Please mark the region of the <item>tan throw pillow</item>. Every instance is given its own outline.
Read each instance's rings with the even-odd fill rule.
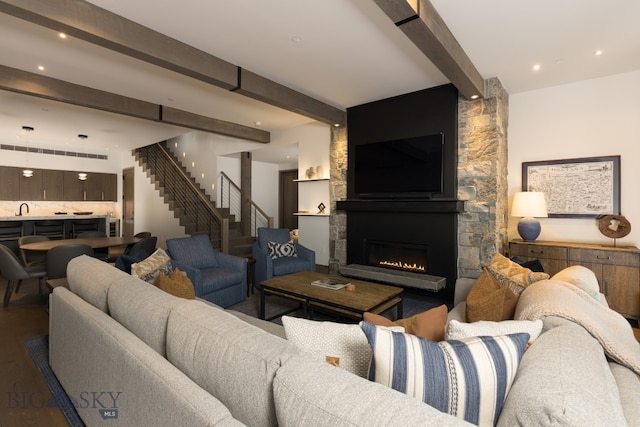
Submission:
[[[494,278],[492,274],[484,268],[482,273],[478,278],[469,292],[466,302],[466,318],[467,322],[474,322],[482,320],[489,321],[499,321],[513,319],[518,297],[508,286],[504,286]]]
[[[382,316],[368,312],[364,313],[363,318],[365,321],[377,326],[383,326],[387,327],[396,326],[400,326],[405,328],[405,333],[418,336],[434,342],[443,341],[448,312],[447,305],[442,305],[425,311],[408,318],[392,321]]]
[[[154,285],[160,289],[172,295],[187,299],[195,299],[195,292],[193,284],[186,274],[177,268],[168,276],[161,273],[155,278]]]
[[[172,268],[168,254],[161,248],[159,248],[150,256],[140,262],[132,264],[131,269],[131,274],[141,279],[153,284],[157,276],[161,273],[167,275],[171,273]]]
[[[500,254],[496,253],[487,268],[498,281],[503,285],[508,286],[515,295],[519,296],[526,287],[532,283],[541,280],[549,279],[549,274],[540,272],[534,272],[527,268],[523,267]]]

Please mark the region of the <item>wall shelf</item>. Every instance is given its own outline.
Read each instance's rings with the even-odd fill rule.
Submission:
[[[323,181],[329,181],[329,178],[316,178],[312,179],[295,179],[292,181],[297,182],[306,182]]]
[[[323,214],[305,213],[294,213],[295,216],[314,216],[327,217],[331,215],[327,213]]]

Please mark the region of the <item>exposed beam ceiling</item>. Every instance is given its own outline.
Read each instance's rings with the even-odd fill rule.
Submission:
[[[429,0],[375,0],[376,3],[406,35],[452,83],[466,99],[476,99],[484,96],[484,80],[465,52]]]
[[[0,89],[81,106],[115,113],[137,118],[159,122],[197,130],[201,130],[256,142],[266,143],[270,142],[270,134],[266,131],[223,121],[168,107],[71,83],[32,73],[0,65]]]
[[[77,38],[204,82],[225,89],[232,90],[244,95],[278,107],[304,115],[324,123],[341,126],[345,124],[346,116],[344,111],[286,87],[165,35],[82,0],[0,0],[0,11],[5,13],[54,30],[64,32]]]

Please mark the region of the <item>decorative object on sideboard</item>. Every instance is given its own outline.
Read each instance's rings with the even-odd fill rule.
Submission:
[[[631,223],[622,215],[606,214],[608,215],[601,215],[597,217],[596,222],[599,230],[604,236],[614,239],[613,246],[616,247],[616,239],[625,237],[631,232]]]
[[[512,206],[511,216],[517,217],[521,217],[518,226],[518,231],[523,240],[529,242],[534,242],[539,235],[541,230],[540,222],[535,218],[547,217],[547,208],[544,193],[540,192],[519,192],[514,195]]]
[[[325,212],[326,206],[321,202],[318,206],[319,212],[318,210],[318,214],[324,214]]]
[[[316,176],[316,172],[313,167],[309,167],[306,171],[306,175],[307,179],[314,179]]]

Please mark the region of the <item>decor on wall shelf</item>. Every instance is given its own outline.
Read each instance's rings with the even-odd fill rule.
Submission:
[[[543,191],[546,197],[549,217],[595,217],[606,214],[620,214],[620,156],[612,156],[545,161],[527,162],[522,162],[522,191]]]
[[[542,227],[536,217],[547,217],[547,210],[544,192],[519,192],[514,195],[512,206],[511,216],[517,217],[521,217],[517,227],[520,235],[524,241],[529,242],[535,241],[539,235]]]
[[[324,214],[325,212],[326,206],[321,202],[318,206],[319,212],[318,210],[318,214]]]
[[[314,179],[316,176],[316,172],[313,167],[309,167],[306,171],[306,177],[309,179]]]
[[[316,168],[316,177],[319,179],[323,178],[323,170],[321,165],[318,165]]]
[[[609,214],[607,215],[602,215],[597,217],[596,221],[600,232],[605,236],[614,239],[613,247],[616,247],[616,239],[627,236],[631,231],[631,223],[622,215],[615,215]]]

